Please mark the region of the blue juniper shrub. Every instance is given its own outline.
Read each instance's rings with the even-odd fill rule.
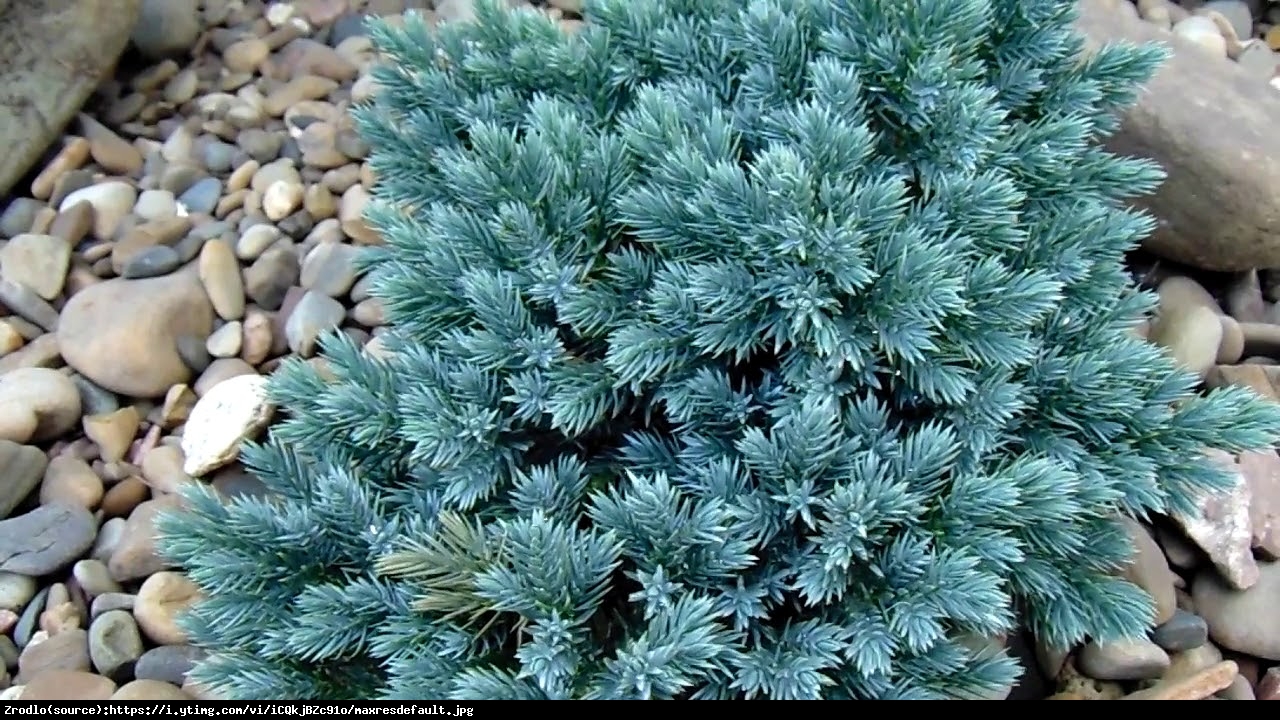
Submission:
[[[376,101],[355,111],[378,181],[368,219],[386,241],[364,259],[391,326],[384,355],[366,353],[338,334],[323,345],[328,375],[298,360],[283,363],[270,385],[285,418],[242,456],[272,494],[226,501],[203,489],[162,523],[165,550],[208,595],[185,620],[194,642],[211,650],[192,678],[236,698],[950,698],[996,694],[1022,671],[991,639],[1024,626],[1050,646],[1144,635],[1154,617],[1150,597],[1115,575],[1132,551],[1118,518],[1181,510],[1227,480],[1199,455],[1204,446],[1236,451],[1274,442],[1280,415],[1245,389],[1198,393],[1196,380],[1130,331],[1152,302],[1129,281],[1123,260],[1153,225],[1122,202],[1161,181],[1152,163],[1111,156],[1097,145],[1163,57],[1157,48],[1112,46],[1086,57],[1069,0],[601,0],[587,3],[584,26],[568,34],[543,14],[481,3],[476,22],[432,29],[418,16],[370,30],[381,53]]]

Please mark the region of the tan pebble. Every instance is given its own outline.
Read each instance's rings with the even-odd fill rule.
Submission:
[[[62,311],[58,332],[59,347],[67,364],[102,388],[135,398],[161,397],[172,385],[188,381],[193,373],[178,349],[183,338],[205,338],[212,329],[214,313],[193,266],[166,276],[135,280],[113,279],[86,289],[67,302]]]
[[[78,457],[63,455],[50,460],[40,488],[40,500],[42,504],[60,503],[80,506],[93,511],[102,500],[105,492],[103,483],[87,462]]]
[[[226,323],[206,339],[206,349],[211,356],[219,358],[237,357],[240,353],[243,333],[242,323],[238,321],[232,321]]]
[[[15,236],[0,248],[0,276],[10,282],[23,284],[45,300],[53,300],[61,294],[71,259],[71,248],[62,238],[52,235],[26,233]]]
[[[318,221],[333,218],[337,213],[338,203],[332,192],[322,184],[312,184],[307,187],[303,199],[303,205],[312,218]]]
[[[82,202],[58,212],[47,232],[62,239],[70,247],[76,247],[85,238],[89,235],[93,224],[93,206],[87,202]]]
[[[107,490],[102,500],[101,507],[105,517],[110,518],[125,518],[140,504],[148,499],[150,492],[149,486],[138,477],[131,476],[115,484]]]
[[[1174,34],[1187,41],[1187,45],[1194,47],[1211,56],[1226,58],[1228,54],[1228,42],[1211,18],[1197,15],[1188,17],[1173,24],[1172,30]]]
[[[16,402],[10,401],[8,402],[0,402],[0,439],[25,444],[34,436],[39,424],[35,413],[27,405]]]
[[[78,424],[81,407],[80,394],[73,381],[65,375],[53,369],[32,367],[15,369],[0,375],[0,405],[13,404],[33,413],[38,424],[29,438],[18,439],[10,438],[17,442],[31,440],[42,441],[60,436]]]
[[[91,667],[88,649],[88,635],[86,630],[79,628],[71,628],[36,642],[34,638],[23,650],[19,659],[19,673],[23,679],[34,678],[40,674],[52,670],[88,671]],[[40,632],[47,635],[47,631]]]
[[[340,85],[335,81],[314,75],[304,75],[292,79],[274,90],[265,98],[264,109],[270,117],[281,117],[288,108],[304,100],[317,100],[326,97]]]
[[[173,245],[189,231],[193,221],[188,217],[169,216],[152,219],[127,231],[113,247],[111,257],[112,270],[117,274],[121,273],[125,265],[135,256],[145,250],[160,245]]]
[[[104,701],[109,699],[116,688],[116,684],[107,678],[85,671],[48,670],[42,672],[27,680],[19,699],[23,701]]]
[[[356,304],[352,311],[352,317],[359,323],[367,327],[377,327],[385,324],[385,318],[384,307],[381,301],[376,298],[369,298]]]
[[[193,701],[193,697],[176,686],[166,682],[148,679],[134,680],[120,687],[109,699],[113,701]]]
[[[367,224],[364,219],[364,214],[369,201],[369,195],[362,185],[353,185],[342,194],[339,209],[339,216],[344,233],[358,244],[363,245],[374,245],[380,243],[380,238]]]
[[[246,189],[250,186],[251,181],[261,167],[257,160],[249,159],[235,169],[227,179],[226,188],[228,193]]]
[[[200,593],[195,584],[178,572],[162,571],[148,577],[138,591],[133,612],[140,628],[149,639],[160,645],[177,645],[187,642],[186,633],[177,625],[176,617],[200,599]]]
[[[167,445],[161,445],[149,451],[143,458],[142,465],[143,480],[155,491],[166,493],[177,493],[194,481],[183,469],[183,454],[181,449]]]
[[[93,233],[95,238],[104,241],[113,240],[122,223],[131,211],[136,201],[138,192],[133,186],[125,182],[112,180],[100,183],[76,190],[64,197],[59,205],[58,211],[65,210],[81,202],[88,202],[94,207],[94,218]]]
[[[22,347],[25,343],[25,338],[8,322],[0,321],[0,356],[8,355]]]
[[[245,201],[248,197],[251,191],[247,189],[241,189],[228,193],[220,198],[214,209],[214,217],[221,219],[226,219],[233,213],[243,208]]]
[[[280,221],[296,210],[301,204],[303,198],[304,190],[300,184],[285,180],[280,180],[271,184],[263,195],[262,206],[265,213],[271,221]]]
[[[245,73],[254,71],[270,55],[271,49],[261,38],[251,37],[231,44],[223,52],[223,62],[225,67],[232,72]]]
[[[192,386],[198,398],[204,397],[214,387],[231,378],[242,376],[252,376],[260,374],[255,368],[238,358],[218,358],[213,360]]]
[[[238,320],[243,316],[245,304],[243,279],[234,251],[227,243],[215,239],[205,243],[201,251],[198,266],[199,276],[216,314],[225,320]]]
[[[116,593],[121,592],[121,586],[110,577],[107,566],[98,559],[83,559],[75,563],[72,569],[72,574],[80,588],[91,598],[107,593]]]
[[[81,622],[80,611],[73,602],[68,601],[49,607],[40,614],[39,621],[40,628],[53,637],[67,631],[81,628]]]
[[[175,427],[186,421],[197,400],[197,396],[187,384],[176,384],[170,388],[166,395],[162,406],[161,415],[165,427],[170,428]]]
[[[29,341],[27,345],[0,358],[0,377],[21,368],[52,368],[62,366],[60,344],[53,333],[48,333]]]
[[[1199,700],[1204,699],[1229,686],[1238,674],[1237,664],[1228,660],[1213,665],[1190,676],[1170,681],[1163,681],[1148,689],[1131,693],[1123,697],[1124,700]]]
[[[251,261],[259,257],[272,246],[282,239],[283,235],[275,226],[266,224],[256,224],[245,230],[236,243],[235,254],[240,260]]]
[[[12,610],[6,609],[0,609],[0,634],[6,634],[11,631],[20,619],[18,614]]]
[[[32,196],[40,200],[47,200],[51,197],[55,184],[66,173],[81,167],[86,163],[90,156],[90,144],[87,139],[80,137],[69,137],[59,151],[41,171],[32,182],[31,189]]]
[[[97,163],[110,173],[118,175],[131,175],[140,171],[143,166],[143,155],[132,145],[107,127],[88,115],[81,113],[78,118],[82,132],[90,144],[90,154]]]
[[[1151,329],[1151,341],[1165,348],[1179,365],[1193,373],[1203,376],[1213,365],[1222,342],[1223,326],[1218,314],[1208,307],[1197,305],[1189,307],[1172,308],[1167,311],[1163,310]]]
[[[1222,327],[1222,336],[1216,358],[1216,363],[1220,365],[1230,365],[1239,362],[1243,354],[1245,346],[1245,338],[1239,323],[1229,315],[1220,315],[1220,320]]]
[[[186,473],[193,476],[204,475],[234,460],[238,455],[241,442],[252,437],[269,423],[274,408],[267,400],[267,378],[257,375],[240,375],[226,380],[212,387],[197,403],[184,429],[182,445],[186,458],[183,468]]]
[[[155,542],[156,529],[155,524],[158,513],[179,508],[181,502],[178,496],[169,495],[146,501],[138,505],[130,515],[112,552],[107,563],[113,579],[122,583],[143,578],[169,567],[168,563],[157,554]]]
[[[139,428],[140,418],[136,407],[129,405],[107,414],[87,416],[83,419],[83,425],[86,436],[98,446],[101,457],[108,462],[120,461],[124,458]]]
[[[263,362],[270,354],[274,339],[272,318],[270,314],[255,307],[247,312],[243,325],[243,334],[240,358],[250,365],[257,365]]]

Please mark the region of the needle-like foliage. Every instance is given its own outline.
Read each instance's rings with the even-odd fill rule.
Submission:
[[[988,696],[1010,685],[1020,668],[988,641],[1025,626],[1054,646],[1143,635],[1153,616],[1150,598],[1115,575],[1133,551],[1115,518],[1184,509],[1226,480],[1200,457],[1205,446],[1234,451],[1271,444],[1280,425],[1276,410],[1241,389],[1197,395],[1195,380],[1129,331],[1152,301],[1131,284],[1122,262],[1153,224],[1121,203],[1161,181],[1152,163],[1112,156],[1097,145],[1162,58],[1157,48],[1116,46],[1085,56],[1068,0],[594,0],[577,32],[566,33],[545,15],[482,3],[474,23],[433,28],[412,14],[401,27],[375,26],[377,99],[356,114],[378,180],[369,219],[387,243],[366,260],[393,329],[381,360],[335,336],[324,347],[331,378],[300,362],[284,363],[270,387],[288,416],[244,456],[273,495],[228,503],[202,491],[164,525],[165,547],[208,595],[187,621],[195,642],[213,651],[195,678],[238,698],[939,698]]]

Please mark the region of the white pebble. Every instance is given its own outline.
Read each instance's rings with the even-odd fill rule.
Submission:
[[[1175,24],[1172,29],[1173,33],[1182,37],[1197,46],[1216,56],[1225,58],[1227,54],[1227,43],[1213,20],[1204,16],[1194,15],[1183,19]]]
[[[212,387],[194,406],[184,427],[180,443],[185,456],[183,471],[192,476],[202,476],[234,460],[238,455],[241,442],[250,438],[269,423],[274,409],[267,399],[267,378],[259,375],[241,375],[226,379]]]
[[[294,9],[293,5],[289,3],[275,3],[268,7],[266,14],[266,18],[268,22],[273,28],[277,28],[289,21],[293,17]]]

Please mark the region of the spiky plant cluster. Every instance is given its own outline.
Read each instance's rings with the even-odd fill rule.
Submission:
[[[357,113],[378,182],[369,219],[387,243],[367,258],[372,287],[391,323],[383,356],[362,351],[340,336],[326,342],[327,375],[297,360],[282,364],[270,387],[288,417],[243,456],[273,494],[229,501],[195,491],[184,514],[164,520],[165,547],[208,596],[186,620],[195,643],[212,650],[194,678],[237,698],[941,698],[997,694],[1020,669],[986,640],[1025,626],[1052,646],[1143,635],[1154,613],[1145,593],[1115,576],[1132,551],[1115,518],[1189,508],[1197,494],[1227,481],[1199,456],[1205,446],[1237,451],[1273,442],[1280,416],[1243,389],[1196,395],[1196,380],[1129,331],[1152,301],[1129,282],[1122,260],[1153,224],[1120,202],[1158,185],[1158,168],[1097,147],[1162,57],[1156,48],[1114,46],[1086,56],[1067,0],[595,0],[573,34],[539,13],[481,5],[476,22],[433,29],[411,14],[402,27],[375,26],[377,100]]]

